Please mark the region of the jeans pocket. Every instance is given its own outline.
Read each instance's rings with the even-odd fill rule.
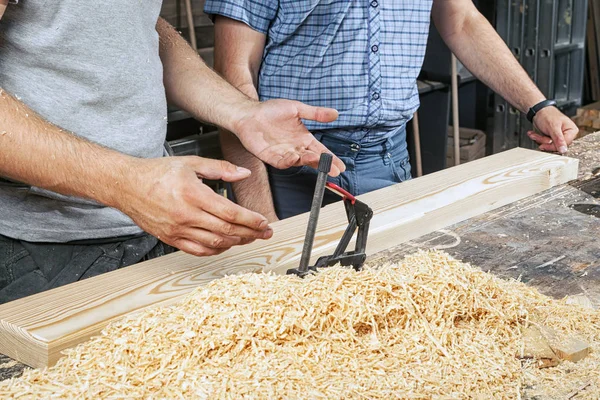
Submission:
[[[17,250],[17,254],[15,254],[15,247],[14,240],[5,237],[0,235],[0,289],[1,289],[13,282],[15,280],[14,265],[19,257],[20,257],[18,253],[22,251]],[[24,252],[23,256],[27,254]]]
[[[398,162],[391,162],[395,177],[399,183],[412,179],[411,172],[411,168],[410,163],[408,158],[405,158]]]

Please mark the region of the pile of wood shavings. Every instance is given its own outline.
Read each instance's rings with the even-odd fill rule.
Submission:
[[[199,289],[175,306],[151,309],[109,325],[100,336],[71,350],[53,367],[45,371],[29,370],[22,377],[0,383],[0,398],[211,398],[327,399],[338,398],[520,398],[525,394],[544,391],[558,395],[581,389],[576,398],[598,398],[600,383],[600,316],[597,312],[551,299],[520,283],[504,281],[458,261],[441,252],[420,252],[406,257],[400,264],[369,267],[361,272],[335,267],[303,280],[295,277],[255,274],[226,277]],[[594,352],[580,363],[563,362],[558,368],[539,370],[515,357],[522,345],[521,329],[533,318],[563,333],[576,333],[594,344]]]

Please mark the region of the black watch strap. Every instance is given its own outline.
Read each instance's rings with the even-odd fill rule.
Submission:
[[[549,100],[546,100],[542,101],[530,108],[526,116],[529,122],[533,122],[533,119],[538,112],[542,109],[549,106],[556,106],[556,102],[557,101],[548,99]]]

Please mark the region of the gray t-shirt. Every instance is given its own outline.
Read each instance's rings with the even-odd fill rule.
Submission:
[[[155,158],[163,156],[167,117],[167,109],[161,64],[158,53],[158,36],[155,28],[162,2],[158,0],[106,0],[102,1],[70,0],[51,1],[41,0],[27,0],[8,7],[0,23],[0,87],[12,94],[52,123],[89,140],[137,157]],[[126,215],[88,200],[63,196],[33,187],[17,187],[0,182],[0,234],[17,239],[38,242],[62,242],[136,234],[142,231]]]

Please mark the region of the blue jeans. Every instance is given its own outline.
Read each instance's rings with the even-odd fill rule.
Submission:
[[[405,129],[401,129],[391,137],[383,137],[379,140],[371,136],[366,136],[362,139],[346,139],[337,135],[315,134],[316,138],[341,159],[346,164],[346,172],[335,178],[328,177],[330,181],[340,186],[354,195],[359,195],[411,179],[411,170],[406,142],[406,134]],[[309,211],[316,182],[317,171],[310,167],[304,166],[280,170],[268,166],[269,177],[275,209],[280,220],[286,218]],[[338,196],[326,190],[323,206],[342,199]]]

